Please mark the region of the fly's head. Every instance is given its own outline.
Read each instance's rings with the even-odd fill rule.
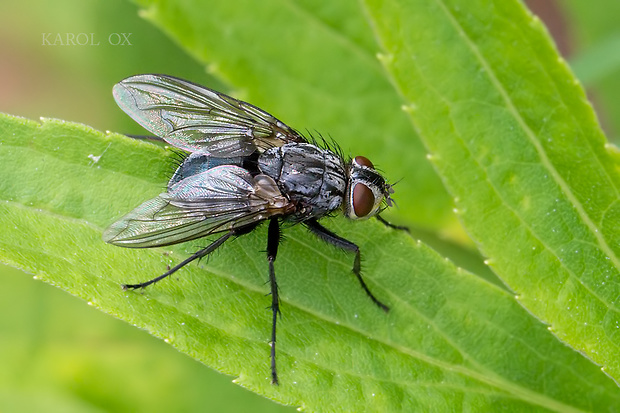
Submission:
[[[391,186],[385,180],[382,175],[375,170],[371,161],[362,156],[357,156],[353,158],[348,166],[348,177],[344,208],[345,215],[351,219],[366,219],[375,215],[381,208],[382,203],[385,202],[390,208],[393,204],[393,200],[389,197],[394,191]]]

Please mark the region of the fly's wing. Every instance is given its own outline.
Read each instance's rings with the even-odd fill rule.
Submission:
[[[104,241],[119,246],[137,248],[164,246],[196,239],[213,233],[226,231],[264,220],[272,216],[286,213],[291,207],[290,201],[282,195],[273,179],[265,175],[252,176],[245,169],[230,165],[222,165],[186,178],[171,187],[167,192],[142,204],[108,228],[103,235]]]
[[[114,86],[113,93],[117,104],[131,117],[146,129],[178,148],[191,152],[202,151],[213,157],[222,157],[226,158],[251,155],[256,150],[262,152],[269,148],[293,142],[305,142],[304,138],[292,129],[268,113],[250,104],[201,86],[169,76],[161,75],[147,74],[129,77]]]

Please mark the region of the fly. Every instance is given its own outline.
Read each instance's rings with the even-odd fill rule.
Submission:
[[[301,224],[324,241],[355,254],[352,270],[366,294],[378,307],[387,312],[389,308],[370,291],[361,274],[359,246],[320,225],[318,219],[337,211],[354,220],[376,217],[385,224],[398,229],[380,217],[377,212],[394,203],[390,197],[394,191],[368,159],[360,155],[347,161],[336,147],[306,139],[299,133],[268,113],[250,104],[201,86],[169,76],[148,74],[129,77],[114,86],[113,93],[119,107],[146,129],[169,144],[188,153],[169,181],[167,191],[139,206],[106,229],[103,235],[104,241],[119,246],[133,248],[162,247],[216,234],[222,234],[210,244],[156,278],[142,283],[122,285],[124,289],[142,288],[161,280],[193,261],[209,255],[229,239],[249,233],[264,221],[269,221],[267,247],[272,317],[271,352],[271,367],[272,383],[278,384],[276,365],[276,326],[280,305],[274,266],[277,254],[282,223]]]

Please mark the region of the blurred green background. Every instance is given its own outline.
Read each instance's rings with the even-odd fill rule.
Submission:
[[[82,301],[12,268],[0,265],[0,411],[13,412],[46,411],[198,411],[231,412],[292,411],[253,394],[233,384],[232,378],[217,373],[178,352],[160,340],[95,310]],[[126,76],[139,73],[168,73],[225,90],[226,86],[209,77],[204,69],[155,28],[138,17],[137,6],[121,0],[56,1],[28,0],[0,5],[0,111],[29,118],[52,117],[86,124],[100,130],[141,134],[142,130],[116,107],[111,95],[111,86]],[[582,0],[531,0],[531,8],[548,24],[561,50],[587,88],[610,141],[616,141],[620,127],[620,4],[617,0],[599,0],[596,5]],[[51,46],[57,33],[92,33],[95,45]],[[107,36],[128,32],[131,45],[110,45]],[[44,41],[44,32],[53,34]]]

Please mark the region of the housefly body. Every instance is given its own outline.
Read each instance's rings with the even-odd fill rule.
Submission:
[[[137,207],[105,230],[102,238],[107,242],[121,247],[142,248],[166,246],[220,233],[213,242],[156,278],[142,283],[124,285],[124,289],[138,289],[154,283],[172,274],[187,264],[210,254],[230,238],[249,233],[264,221],[268,221],[267,257],[272,304],[271,366],[272,382],[278,384],[276,365],[276,323],[280,308],[274,265],[280,240],[281,223],[301,224],[322,240],[355,254],[353,271],[365,293],[381,310],[388,311],[389,307],[375,297],[362,278],[360,266],[360,251],[357,245],[332,232],[319,223],[320,218],[337,211],[354,220],[376,216],[384,224],[394,227],[379,217],[378,212],[391,204],[393,190],[369,160],[361,155],[346,161],[335,145],[321,145],[315,141],[306,139],[299,133],[268,113],[250,104],[201,86],[169,76],[148,74],[129,77],[114,86],[113,93],[117,104],[131,117],[146,129],[169,144],[188,153],[169,181],[167,191]]]

